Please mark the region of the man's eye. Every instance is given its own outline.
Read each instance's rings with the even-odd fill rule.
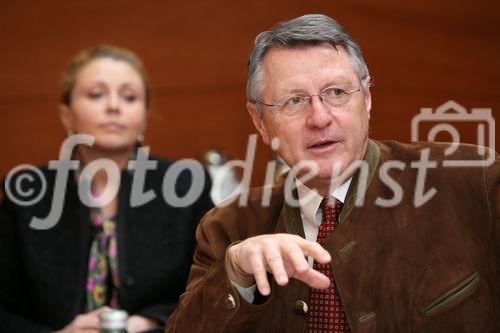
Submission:
[[[334,87],[330,87],[332,88],[328,88],[323,91],[323,95],[326,97],[339,97],[344,95],[347,93],[342,89]]]
[[[303,98],[299,96],[294,96],[290,98],[289,98],[285,104],[285,105],[292,106],[300,104],[302,102]]]

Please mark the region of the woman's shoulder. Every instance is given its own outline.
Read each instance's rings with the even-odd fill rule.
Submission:
[[[5,194],[6,193],[14,191],[19,192],[31,192],[33,188],[35,189],[41,187],[51,187],[56,176],[56,169],[50,168],[48,164],[40,165],[23,164],[13,168],[6,174],[1,177],[1,187]],[[29,190],[24,189],[28,186]]]
[[[155,165],[151,164],[151,170],[156,171],[162,173],[168,172],[169,174],[176,175],[183,177],[191,175],[192,176],[198,172],[205,174],[207,173],[206,168],[202,163],[194,159],[183,159],[177,160],[161,158],[156,156],[149,156],[149,163],[153,162]]]
[[[154,156],[148,156],[149,161],[154,161],[152,162],[156,163],[158,169],[165,170],[169,168],[173,164],[177,162],[176,160],[165,158],[152,155]]]
[[[178,188],[183,188],[192,186],[195,183],[205,184],[204,187],[211,183],[210,177],[205,167],[199,161],[192,159],[186,159],[176,160],[161,158],[154,156],[149,156],[147,163],[148,163],[146,177],[150,181],[157,184],[162,184],[166,183],[174,185]]]

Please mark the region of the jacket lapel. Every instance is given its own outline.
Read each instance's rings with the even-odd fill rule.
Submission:
[[[366,152],[360,168],[353,177],[340,215],[340,222],[346,219],[350,214],[356,205],[362,203],[367,189],[375,173],[378,163],[380,155],[380,150],[376,143],[369,139]]]
[[[298,207],[292,207],[285,203],[281,212],[278,222],[277,226],[277,232],[285,232],[291,234],[295,234],[305,238],[305,236],[300,210]]]

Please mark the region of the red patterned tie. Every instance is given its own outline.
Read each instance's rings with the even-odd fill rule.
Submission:
[[[331,281],[330,287],[322,290],[312,288],[310,294],[310,309],[308,313],[307,324],[307,328],[309,333],[322,332],[332,332],[339,333],[350,332],[349,327],[333,277],[331,266],[330,264],[320,264],[314,261],[313,268],[329,277]],[[317,242],[324,247],[326,237],[333,231],[338,224],[338,220],[339,214],[342,208],[342,203],[336,199],[330,200],[325,197],[321,203],[322,213],[322,222],[318,229]]]

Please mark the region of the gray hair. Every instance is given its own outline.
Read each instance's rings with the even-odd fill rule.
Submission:
[[[319,14],[308,14],[276,25],[271,30],[260,33],[255,39],[253,48],[250,54],[247,66],[247,98],[249,102],[257,103],[257,112],[262,112],[261,95],[263,74],[262,67],[262,63],[266,54],[273,48],[295,48],[307,46],[314,46],[325,42],[330,44],[336,49],[337,45],[343,46],[346,50],[350,57],[354,67],[362,84],[362,88],[366,91],[369,86],[369,82],[363,81],[369,76],[369,72],[358,45],[344,29],[334,20],[327,16]]]

